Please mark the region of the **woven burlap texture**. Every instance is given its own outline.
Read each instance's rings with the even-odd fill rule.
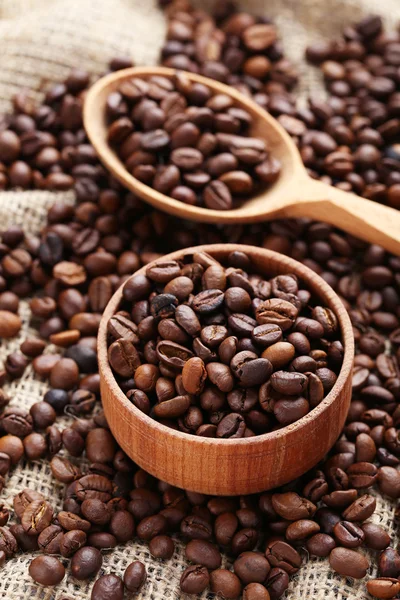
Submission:
[[[95,73],[103,73],[110,57],[119,54],[130,54],[137,65],[156,64],[165,32],[164,18],[153,0],[0,0],[0,31],[2,62],[0,73],[0,111],[9,110],[13,93],[23,88],[29,88],[34,98],[40,99],[48,82],[63,80],[72,66],[79,66]],[[309,41],[338,35],[344,25],[378,9],[389,25],[400,18],[400,6],[397,0],[343,0],[243,0],[242,7],[255,13],[273,17],[278,24],[287,54],[297,63],[302,75],[301,92],[304,97],[313,89],[322,92],[317,75],[301,61],[303,51]],[[183,596],[179,593],[179,578],[186,564],[182,547],[179,543],[173,558],[166,563],[153,560],[145,545],[135,541],[104,555],[102,573],[114,572],[120,575],[132,560],[139,559],[146,563],[148,574],[147,583],[138,597],[153,600],[174,600]],[[22,554],[7,562],[0,573],[0,598],[10,600],[83,600],[89,597],[93,583],[81,584],[68,575],[56,589],[42,588],[33,584],[27,572],[32,555]],[[335,600],[353,600],[367,597],[364,584],[344,579],[334,574],[325,560],[309,560],[304,556],[306,564],[291,581],[287,596],[291,599]],[[45,222],[46,210],[58,197],[74,203],[74,193],[58,194],[43,192],[2,192],[0,196],[0,231],[11,224],[21,225],[28,233],[38,233]],[[26,486],[43,492],[58,511],[62,507],[63,487],[52,478],[47,460],[18,466],[10,476],[0,499],[11,507],[13,496]],[[14,405],[28,407],[40,400],[47,388],[28,368],[22,379],[6,386]],[[20,312],[24,325],[17,339],[0,345],[0,362],[29,335],[34,335],[28,303],[22,302]],[[394,504],[379,497],[374,521],[387,527],[396,547],[399,540],[393,525]],[[211,9],[214,1],[198,1],[197,6]],[[50,347],[45,352],[56,351]]]

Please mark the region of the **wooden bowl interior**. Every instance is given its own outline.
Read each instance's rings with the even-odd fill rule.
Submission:
[[[287,273],[294,273],[307,284],[309,290],[320,297],[322,302],[334,311],[338,318],[345,350],[343,364],[335,386],[320,404],[299,421],[277,431],[250,438],[236,440],[204,438],[186,434],[166,427],[143,413],[130,403],[116,382],[107,359],[107,321],[118,309],[122,296],[122,287],[117,290],[104,312],[99,331],[98,348],[102,401],[111,430],[122,448],[138,465],[156,477],[178,487],[208,494],[225,495],[250,494],[279,486],[298,477],[319,462],[336,441],[345,422],[351,395],[351,377],[354,354],[354,345],[352,327],[344,306],[328,284],[307,267],[283,255],[264,249],[234,244],[216,244],[177,251],[164,258],[174,260],[197,251],[206,251],[223,262],[231,251],[240,249],[249,255],[257,272],[270,276]],[[147,266],[137,272],[144,273]]]
[[[265,140],[273,156],[281,161],[282,169],[279,179],[275,183],[244,202],[240,207],[227,211],[219,211],[196,206],[191,206],[169,197],[142,183],[128,172],[123,163],[107,142],[106,103],[110,93],[117,90],[122,81],[136,77],[147,78],[154,75],[160,75],[172,79],[177,71],[163,67],[151,67],[139,68],[135,67],[107,75],[94,84],[87,94],[84,107],[84,125],[89,138],[103,163],[123,185],[154,206],[171,214],[188,219],[207,222],[249,222],[258,220],[260,213],[265,216],[266,211],[265,202],[270,203],[271,213],[275,213],[285,207],[287,199],[287,184],[299,172],[304,180],[305,171],[298,152],[291,138],[275,119],[252,100],[242,94],[235,89],[219,82],[196,74],[186,73],[191,81],[205,84],[216,93],[228,94],[234,99],[235,105],[243,108],[249,112],[253,119],[251,134]]]

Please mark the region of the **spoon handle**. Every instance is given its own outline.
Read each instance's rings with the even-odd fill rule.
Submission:
[[[298,185],[299,195],[298,201],[290,206],[287,216],[302,216],[324,221],[338,227],[353,235],[371,243],[378,244],[394,254],[400,255],[400,211],[357,196],[321,182],[309,178]]]

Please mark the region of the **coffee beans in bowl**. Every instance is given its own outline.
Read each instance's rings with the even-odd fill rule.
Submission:
[[[108,143],[116,152],[130,174],[143,183],[168,196],[187,204],[215,210],[229,210],[262,188],[273,183],[278,179],[281,166],[279,160],[270,154],[267,141],[250,135],[254,117],[247,111],[237,105],[231,96],[211,90],[206,84],[193,81],[183,71],[177,71],[172,78],[156,75],[122,80],[116,90],[109,94],[106,105],[106,117],[108,124]]]
[[[262,446],[264,440],[281,439],[314,422],[333,403],[338,392],[330,394],[337,382],[339,389],[347,370],[343,364],[346,349],[352,353],[352,344],[345,342],[345,329],[348,325],[341,304],[327,285],[304,267],[277,254],[250,246],[216,245],[184,250],[148,264],[126,281],[110,302],[104,314],[100,328],[99,357],[105,412],[114,434],[127,453],[149,471],[176,485],[176,474],[159,473],[160,464],[149,464],[148,445],[138,448],[139,441],[126,431],[118,438],[118,430],[127,416],[119,414],[117,432],[113,428],[113,416],[107,409],[118,411],[122,405],[131,420],[137,419],[152,430],[179,437],[179,444],[198,447],[198,461],[207,446],[214,448],[226,441],[249,445],[242,458],[249,462],[251,444]],[[243,494],[271,486],[271,478],[282,483],[286,470],[266,469],[264,464],[261,474],[244,489]],[[289,468],[300,475],[302,462],[295,461]],[[227,487],[243,485],[226,474]],[[107,403],[110,387],[119,400]],[[335,441],[334,429],[337,425],[329,422],[329,436]],[[184,487],[207,493],[204,489],[186,482]],[[314,460],[302,447],[304,461]],[[322,450],[317,445],[310,453],[315,456]],[[240,451],[236,457],[240,463]]]

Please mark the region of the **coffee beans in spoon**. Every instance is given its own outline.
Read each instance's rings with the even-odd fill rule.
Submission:
[[[332,344],[341,352],[340,332],[335,314],[308,291],[294,274],[279,275],[269,279],[256,273],[248,256],[241,252],[231,252],[225,266],[206,253],[188,254],[182,260],[162,260],[148,265],[145,275],[134,275],[125,283],[120,310],[108,322],[108,358],[116,378],[129,399],[140,410],[167,425],[189,434],[220,438],[243,438],[268,432],[295,422],[319,404],[336,382],[342,359],[332,361],[328,352]],[[242,264],[244,268],[236,268],[232,264]]]
[[[222,93],[215,93],[204,84],[193,82],[182,72],[177,71],[174,79],[158,76],[143,79],[138,77],[123,81],[117,90],[109,95],[107,104],[108,140],[132,175],[159,192],[190,205],[197,205],[216,210],[228,210],[263,186],[271,184],[279,177],[280,162],[270,154],[267,141],[251,136],[252,116],[245,110],[237,106],[231,97]]]

